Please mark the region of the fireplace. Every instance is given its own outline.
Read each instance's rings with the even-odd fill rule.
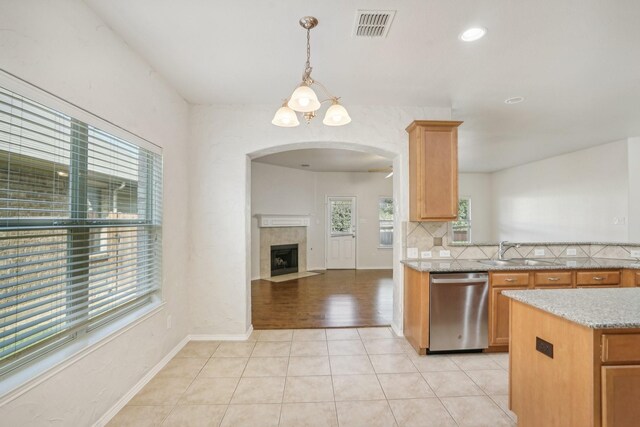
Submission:
[[[298,244],[290,244],[286,245],[275,245],[271,246],[271,277],[280,275],[298,272]]]

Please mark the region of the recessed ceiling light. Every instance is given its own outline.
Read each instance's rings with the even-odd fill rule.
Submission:
[[[518,96],[520,97],[515,97],[509,98],[504,101],[507,104],[515,104],[520,103],[524,101],[524,97]]]
[[[486,28],[480,27],[473,27],[468,29],[461,33],[459,37],[462,41],[469,42],[477,41],[485,35],[487,31]]]
[[[68,177],[68,173],[64,171],[58,171],[57,174],[61,177]]]

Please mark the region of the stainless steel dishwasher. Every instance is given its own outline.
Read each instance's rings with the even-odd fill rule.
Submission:
[[[430,279],[429,320],[429,352],[436,352],[484,349],[488,347],[488,300],[489,296],[488,281],[488,273],[448,273],[446,274],[431,274]]]

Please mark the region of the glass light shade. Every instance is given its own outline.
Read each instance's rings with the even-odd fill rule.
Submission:
[[[299,112],[311,112],[315,111],[319,109],[321,105],[314,91],[308,86],[302,84],[294,91],[289,100],[287,105],[292,109]]]
[[[345,125],[351,122],[351,119],[346,109],[342,105],[335,103],[329,107],[327,111],[323,120],[323,123],[328,126],[338,126]]]
[[[299,125],[299,122],[296,113],[290,108],[286,106],[282,106],[276,112],[272,121],[272,124],[282,127],[294,127]]]

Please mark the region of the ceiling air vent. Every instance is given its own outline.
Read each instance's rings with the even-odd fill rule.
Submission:
[[[397,11],[383,10],[357,10],[354,32],[354,37],[378,38],[382,38],[386,37],[396,12]]]

